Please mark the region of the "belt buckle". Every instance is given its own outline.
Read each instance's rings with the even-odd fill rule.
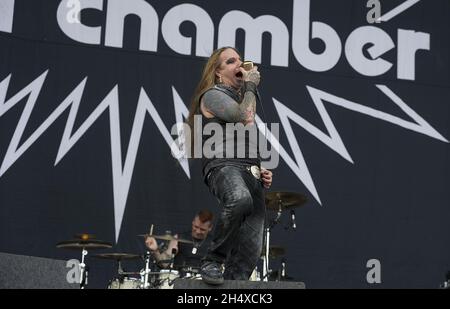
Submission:
[[[261,177],[260,168],[257,166],[256,165],[252,165],[250,168],[250,170],[254,177],[259,180]]]

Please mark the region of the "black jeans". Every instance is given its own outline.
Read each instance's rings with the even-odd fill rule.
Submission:
[[[260,180],[256,179],[245,166],[224,166],[213,169],[207,181],[210,191],[219,199],[222,209],[213,232],[213,239],[204,261],[212,261],[225,264],[224,278],[230,280],[248,280],[261,255],[263,240],[265,213],[265,206],[263,186]]]

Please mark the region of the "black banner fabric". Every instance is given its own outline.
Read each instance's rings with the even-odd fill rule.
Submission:
[[[178,159],[172,155],[170,146],[177,137],[172,127],[187,118],[187,109],[206,59],[216,47],[236,46],[245,59],[254,60],[260,68],[262,105],[257,107],[257,115],[276,136],[273,124],[279,124],[279,135],[270,143],[278,144],[279,164],[273,169],[274,181],[270,191],[290,191],[304,194],[309,201],[304,205],[282,213],[281,221],[271,231],[271,244],[285,248],[285,255],[271,261],[271,269],[278,270],[285,261],[287,275],[309,288],[437,288],[450,268],[450,198],[447,190],[450,179],[450,32],[450,4],[448,0],[337,1],[315,0],[250,1],[62,0],[0,0],[0,252],[63,259],[80,259],[82,252],[59,250],[55,244],[79,233],[93,233],[100,239],[114,243],[113,252],[144,253],[143,239],[136,235],[146,233],[152,223],[156,234],[189,231],[195,211],[207,208],[218,214],[221,208],[201,179],[200,163]],[[90,268],[90,287],[106,287],[117,268],[112,262],[94,259],[92,250],[87,257]],[[138,272],[143,265],[138,262],[126,266]]]

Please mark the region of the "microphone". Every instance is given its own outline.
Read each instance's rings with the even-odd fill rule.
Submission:
[[[246,61],[242,62],[241,66],[245,71],[249,71],[253,68],[254,64],[252,61]]]
[[[291,225],[294,230],[296,230],[296,224],[295,211],[293,210],[291,210]]]

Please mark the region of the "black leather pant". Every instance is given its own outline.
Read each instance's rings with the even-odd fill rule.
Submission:
[[[245,166],[222,166],[214,169],[208,178],[207,182],[211,192],[217,197],[221,205],[222,209],[214,228],[212,242],[204,261],[212,261],[225,264],[224,278],[230,280],[248,280],[261,255],[263,240],[265,213],[265,207],[263,185]]]

